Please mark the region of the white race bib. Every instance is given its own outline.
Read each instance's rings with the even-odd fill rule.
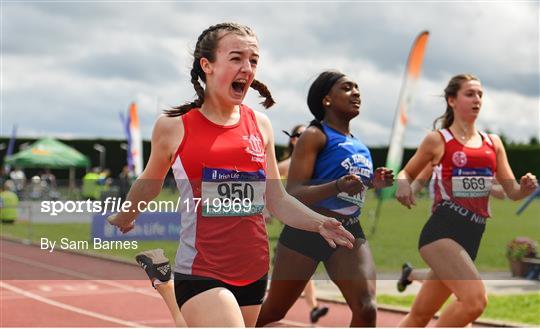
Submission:
[[[244,172],[233,170],[214,168],[203,168],[203,172],[201,196],[202,216],[209,217],[248,216],[261,213],[264,207],[264,195],[266,187],[266,177],[264,171],[260,170],[256,172]]]
[[[336,197],[340,199],[351,203],[357,206],[361,209],[363,208],[366,193],[365,192],[368,188],[364,188],[361,192],[355,195],[351,196],[348,194],[344,192],[339,193]]]
[[[468,168],[454,168],[452,174],[452,192],[454,197],[467,198],[480,198],[489,196],[491,190],[493,177],[491,169],[487,168],[476,168],[472,169]]]

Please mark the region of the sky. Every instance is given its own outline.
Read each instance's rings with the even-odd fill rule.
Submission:
[[[482,82],[485,98],[477,125],[479,129],[500,133],[515,141],[527,142],[531,137],[540,137],[539,89],[539,2],[353,2],[147,2],[3,1],[1,5],[1,136],[10,136],[13,124],[18,125],[18,135],[28,137],[95,138],[124,138],[119,116],[134,101],[138,104],[142,137],[150,140],[153,123],[163,109],[192,100],[195,94],[189,76],[193,48],[198,36],[207,26],[226,21],[233,21],[250,26],[257,34],[261,56],[256,78],[268,86],[277,103],[269,110],[263,110],[255,91],[251,91],[244,102],[256,110],[266,112],[272,121],[277,143],[285,144],[288,138],[280,131],[313,119],[306,105],[307,90],[319,72],[337,68],[358,82],[362,99],[361,114],[351,122],[352,133],[369,146],[380,146],[388,144],[409,51],[416,36],[425,29],[430,32],[420,79],[415,88],[405,139],[405,146],[417,146],[436,118],[446,110],[442,92],[451,76],[461,73],[474,73]]]

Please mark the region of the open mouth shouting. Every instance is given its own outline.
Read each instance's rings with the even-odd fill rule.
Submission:
[[[247,81],[246,79],[238,79],[234,81],[233,80],[231,87],[232,93],[235,98],[241,98],[243,97],[248,86]]]

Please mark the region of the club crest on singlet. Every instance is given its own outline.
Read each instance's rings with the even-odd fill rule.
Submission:
[[[462,167],[466,165],[467,161],[467,157],[465,153],[462,151],[456,151],[458,152],[454,152],[452,156],[452,161],[454,165],[458,167]]]
[[[245,149],[246,152],[252,155],[252,159],[251,160],[255,162],[264,162],[265,154],[264,146],[262,142],[258,136],[253,135],[249,135],[247,136],[242,136],[242,140],[248,141],[248,145]]]

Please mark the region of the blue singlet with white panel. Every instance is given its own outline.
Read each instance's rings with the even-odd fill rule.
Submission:
[[[368,148],[356,138],[351,135],[345,135],[335,130],[327,125],[323,122],[322,127],[327,139],[325,147],[318,155],[316,161],[312,180],[313,184],[319,184],[335,180],[343,176],[350,174],[354,174],[360,177],[366,187],[363,191],[356,195],[350,196],[343,192],[334,197],[323,200],[317,203],[315,207],[328,209],[340,214],[353,217],[359,216],[365,199],[365,195],[373,177],[373,167],[371,155]]]

